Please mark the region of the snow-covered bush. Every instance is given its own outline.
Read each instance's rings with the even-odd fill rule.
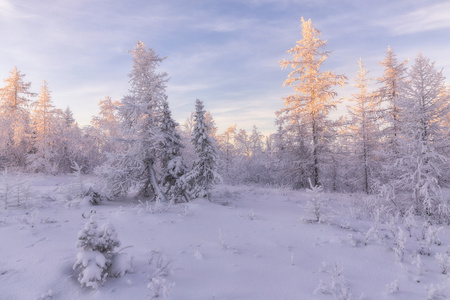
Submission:
[[[171,272],[171,266],[170,266],[173,261],[168,259],[160,250],[153,250],[151,253],[151,257],[149,261],[149,265],[154,269],[148,285],[146,286],[153,292],[152,299],[157,298],[161,296],[166,300],[170,291],[174,287],[175,283],[167,282],[166,278]]]
[[[398,280],[394,280],[393,282],[386,284],[386,293],[389,295],[393,294],[399,291],[399,289]]]
[[[22,224],[20,227],[20,229],[24,229],[26,226],[30,226],[32,229],[35,225],[37,220],[37,218],[39,214],[39,210],[35,208],[28,210],[20,219],[20,220]]]
[[[438,235],[443,228],[441,227],[436,227],[432,225],[428,222],[424,222],[422,226],[422,237],[420,254],[430,256],[431,254],[431,247],[433,244],[437,245],[441,245],[441,242],[438,236]]]
[[[88,200],[90,204],[94,205],[98,205],[102,199],[102,198],[101,194],[94,190],[93,189],[91,186],[88,191],[85,194],[84,200],[85,199],[87,199]]]
[[[443,291],[442,287],[438,284],[439,285],[430,284],[432,285],[426,286],[427,293],[428,291],[427,300],[444,300],[448,299],[446,295]]]
[[[67,189],[67,196],[69,200],[71,200],[78,197],[82,197],[83,196],[85,192],[84,190],[83,183],[81,175],[81,171],[83,167],[78,165],[76,162],[73,162],[72,166],[73,172],[74,170],[73,177]]]
[[[421,277],[424,271],[424,266],[421,259],[421,256],[414,251],[412,255],[412,258],[411,263],[416,266],[417,270],[417,277],[415,278],[416,282],[420,282],[421,281]]]
[[[22,173],[18,173],[17,176],[14,176],[8,172],[6,168],[2,173],[0,184],[0,200],[3,200],[5,210],[9,205],[14,205],[27,207],[27,203],[29,199],[30,190],[30,186],[28,181],[22,177]]]
[[[104,224],[99,230],[93,214],[90,219],[85,225],[83,229],[79,232],[77,246],[80,250],[77,256],[77,259],[73,267],[74,270],[81,269],[78,279],[82,286],[87,286],[96,289],[104,283],[107,277],[116,277],[124,275],[125,273],[132,272],[131,260],[127,261],[125,256],[114,252],[115,248],[120,245],[116,231],[110,223]]]
[[[395,225],[396,222],[392,222],[390,225],[390,229],[394,242],[394,246],[392,249],[396,257],[398,262],[402,262],[404,257],[405,252],[406,238],[403,231],[400,227]]]
[[[175,283],[169,283],[165,278],[159,277],[152,277],[150,282],[147,286],[152,292],[153,293],[152,298],[153,299],[157,298],[161,296],[165,299],[167,299],[169,294],[170,290],[174,287]]]
[[[325,197],[322,186],[313,186],[311,182],[312,181],[309,181],[310,185],[310,190],[308,190],[309,194],[308,201],[306,207],[307,209],[313,217],[313,221],[318,222],[319,222],[323,221],[324,213],[326,212],[328,199],[326,198]]]
[[[350,287],[348,285],[342,272],[344,270],[336,264],[332,268],[328,270],[324,270],[325,272],[330,274],[329,281],[325,283],[321,280],[319,286],[315,291],[324,294],[332,294],[336,300],[347,300],[351,299]]]
[[[139,213],[149,213],[153,214],[158,213],[162,213],[168,210],[173,206],[173,202],[172,201],[168,202],[162,202],[158,199],[156,199],[153,203],[146,201],[145,203],[140,200],[138,200],[139,204],[137,206],[139,209]]]
[[[414,208],[412,206],[406,213],[404,217],[403,218],[403,225],[407,230],[409,234],[409,237],[412,237],[412,229],[414,228],[418,228],[417,224],[415,220],[413,212],[414,212]]]
[[[436,260],[438,261],[440,268],[442,274],[446,274],[449,272],[450,268],[450,257],[448,253],[446,252],[442,253],[436,253],[435,256]]]

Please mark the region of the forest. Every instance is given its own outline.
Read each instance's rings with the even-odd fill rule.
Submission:
[[[290,218],[292,198],[305,200],[296,202],[310,217],[300,219],[301,226],[326,223],[337,236],[348,234],[338,244],[349,244],[355,248],[376,244],[389,249],[401,265],[407,260],[418,267],[418,278],[423,275],[421,257],[437,257],[444,275],[450,267],[450,252],[438,252],[437,247],[443,244],[438,237],[440,230],[450,224],[450,90],[440,69],[420,52],[412,61],[399,59],[389,46],[380,63],[384,73],[373,79],[360,58],[358,73],[349,77],[324,69],[324,64],[331,53],[310,20],[302,20],[301,38],[287,53],[289,57],[279,62],[281,68],[291,70],[283,84],[293,92],[282,100],[284,106],[274,113],[275,133],[265,136],[254,126],[251,133],[239,128],[237,124],[219,132],[206,100],[193,99],[191,115],[180,125],[173,119],[168,98],[166,91],[169,75],[157,70],[165,60],[141,41],[132,50],[132,68],[129,74],[129,91],[119,100],[106,96],[98,102],[99,111],[87,126],[79,126],[69,107],[62,109],[53,106],[49,82],[43,81],[40,92],[34,93],[21,70],[14,68],[3,82],[0,92],[0,203],[6,214],[0,222],[0,229],[9,227],[7,217],[21,209],[27,210],[19,226],[33,230],[38,216],[37,208],[29,210],[29,190],[19,177],[42,178],[47,182],[69,176],[75,179],[64,193],[64,200],[57,195],[60,187],[41,199],[41,207],[62,201],[70,208],[80,205],[82,219],[76,222],[87,222],[78,234],[77,246],[80,250],[72,269],[79,270],[78,281],[84,286],[100,289],[108,277],[120,277],[133,272],[131,259],[116,249],[120,244],[115,229],[107,223],[99,228],[96,217],[102,211],[103,221],[109,207],[116,209],[111,216],[118,223],[129,222],[142,213],[166,213],[168,219],[157,217],[143,221],[152,228],[185,222],[191,208],[201,215],[214,211],[225,224],[228,216],[213,205],[230,206],[242,194],[242,206],[260,208],[267,216],[281,207]],[[152,291],[152,298],[167,297],[174,285],[168,282],[170,260],[159,250],[153,250],[149,264],[156,270],[147,287]],[[337,265],[322,267],[331,277],[331,285],[322,282],[315,294],[333,294],[336,299],[351,299],[350,288],[341,275],[342,269]],[[222,250],[233,255],[245,255],[245,248],[231,245],[219,227],[219,238]],[[434,285],[427,285],[428,299],[444,299],[444,291]],[[330,115],[343,100],[349,102],[346,115],[334,119]],[[356,91],[350,98],[342,99],[335,90],[351,84]],[[243,224],[241,211],[234,227],[228,230],[242,234],[251,228]],[[244,220],[269,221],[259,216],[252,208]],[[290,222],[279,219],[280,223],[270,220],[273,230],[281,223],[290,235]],[[398,281],[393,281],[386,287],[389,295],[399,291]],[[305,240],[319,233],[317,227],[306,227]],[[210,244],[204,242],[193,253],[197,260],[203,260],[202,247]],[[40,226],[61,222],[49,216],[41,219]],[[291,265],[296,266],[294,250],[304,246],[289,246]],[[163,227],[153,237],[163,244],[162,233],[170,227]],[[121,230],[128,230],[135,244],[140,238],[124,225]],[[372,223],[347,219],[344,209],[350,209],[352,217]],[[260,238],[271,234],[258,227]],[[241,296],[225,294],[224,299],[237,299]],[[37,299],[52,299],[50,291]],[[82,178],[95,178],[90,184],[82,183]],[[0,277],[11,272],[3,270],[0,260]],[[319,235],[313,245],[322,246]],[[267,195],[279,200],[270,202]],[[335,245],[338,253],[346,253]],[[183,211],[177,215],[174,207]],[[248,260],[258,258],[259,252]],[[422,228],[416,223],[423,220]],[[129,214],[122,218],[117,214]]]
[[[302,38],[288,52],[292,57],[280,62],[282,68],[293,69],[283,85],[293,87],[294,93],[284,99],[284,107],[275,113],[276,133],[264,137],[255,125],[251,133],[241,129],[235,124],[220,134],[211,115],[199,99],[195,104],[195,112],[181,125],[172,119],[165,88],[168,83],[168,74],[158,73],[157,68],[164,61],[152,50],[139,41],[133,52],[133,69],[130,73],[130,92],[119,101],[107,96],[99,101],[99,114],[92,117],[91,124],[80,129],[69,107],[64,110],[54,107],[48,83],[44,81],[38,94],[32,92],[24,74],[15,67],[3,82],[0,104],[0,167],[4,172],[11,171],[52,174],[72,173],[75,165],[84,173],[95,173],[102,177],[109,186],[109,198],[127,193],[131,187],[137,187],[139,192],[156,200],[182,202],[200,194],[199,184],[209,189],[214,182],[253,184],[265,186],[283,186],[296,189],[323,186],[327,191],[374,194],[384,197],[403,213],[412,205],[417,213],[446,218],[449,209],[439,190],[449,184],[449,132],[450,124],[449,101],[450,94],[441,70],[437,70],[434,63],[420,53],[411,63],[399,60],[392,49],[388,47],[385,57],[380,63],[384,69],[383,75],[375,79],[377,89],[372,88],[369,72],[360,59],[358,73],[351,79],[321,68],[330,53],[325,47],[327,42],[320,39],[320,32],[308,21],[302,20]],[[334,87],[352,84],[358,91],[349,98],[348,114],[336,120],[328,117],[341,100]]]

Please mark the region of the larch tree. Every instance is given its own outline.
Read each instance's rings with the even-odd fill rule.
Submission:
[[[381,85],[377,92],[377,96],[380,103],[379,120],[384,120],[381,125],[382,133],[382,141],[383,147],[380,156],[383,161],[384,168],[381,183],[386,183],[394,177],[395,170],[390,163],[393,160],[399,158],[399,141],[400,121],[401,108],[399,103],[401,95],[401,88],[404,83],[407,69],[406,66],[407,60],[399,62],[396,55],[392,49],[388,46],[385,59],[379,64],[384,67],[383,77],[377,78],[377,82]]]
[[[57,130],[56,157],[58,172],[65,173],[70,173],[73,171],[72,167],[74,163],[76,163],[86,169],[83,165],[80,159],[82,132],[73,116],[72,110],[68,107],[64,110],[56,110],[57,122]]]
[[[167,79],[167,73],[157,73],[156,69],[163,60],[152,48],[147,49],[143,42],[138,42],[132,53],[133,68],[129,75],[130,83],[129,95],[123,97],[119,111],[121,133],[122,137],[120,151],[109,155],[107,160],[100,170],[101,175],[108,181],[114,195],[125,194],[133,187],[138,188],[139,194],[145,197],[150,197],[157,201],[168,201],[158,181],[156,171],[157,160],[161,150],[160,146],[164,141],[164,137],[161,131],[162,108],[166,95],[165,91]]]
[[[433,215],[450,221],[450,203],[443,198],[439,183],[439,177],[447,171],[445,161],[449,159],[438,149],[443,145],[448,145],[450,141],[445,131],[445,118],[450,110],[449,99],[445,85],[445,78],[441,71],[436,70],[435,65],[420,53],[415,60],[414,64],[408,74],[408,82],[402,85],[399,104],[401,108],[399,116],[401,121],[399,142],[400,146],[400,156],[395,162],[396,178],[390,183],[396,194],[396,200],[399,205],[408,207],[413,205],[417,213]]]
[[[93,127],[99,130],[101,146],[101,152],[103,153],[114,152],[118,143],[116,143],[120,135],[120,123],[118,113],[118,109],[121,105],[119,101],[114,101],[107,95],[104,99],[100,99],[98,105],[100,110],[99,115],[93,117],[91,123]]]
[[[4,167],[26,167],[26,155],[31,149],[31,134],[29,106],[31,101],[30,97],[35,97],[34,93],[30,92],[31,83],[25,82],[24,79],[25,75],[20,73],[16,66],[10,73],[9,77],[4,80],[4,87],[0,89],[0,145]]]
[[[367,194],[373,192],[374,178],[377,167],[374,153],[379,142],[380,133],[379,132],[379,125],[377,122],[377,112],[379,109],[379,103],[375,95],[368,90],[370,81],[370,77],[368,77],[368,70],[365,69],[361,59],[358,61],[359,69],[355,78],[355,84],[352,85],[359,89],[359,93],[354,94],[348,99],[351,104],[348,109],[350,119],[347,128],[348,139],[350,144],[348,151],[350,151],[347,156],[347,169],[352,169],[349,180],[351,185],[355,183],[357,190],[361,190]]]
[[[226,180],[236,181],[237,171],[235,167],[235,161],[237,150],[235,144],[235,138],[237,134],[237,124],[234,124],[226,129],[223,133],[217,136],[217,142],[218,152],[220,160],[220,164],[219,166],[222,174]]]
[[[57,172],[56,151],[57,135],[56,112],[55,108],[52,102],[51,97],[47,82],[44,79],[40,93],[38,96],[38,100],[33,103],[32,124],[32,132],[33,153],[29,154],[27,158],[29,165],[28,167],[34,172],[55,173]]]
[[[203,197],[210,200],[211,194],[211,189],[213,185],[221,180],[220,176],[217,172],[217,152],[215,140],[210,135],[210,128],[206,122],[204,106],[201,100],[197,99],[196,102],[195,119],[194,128],[192,134],[192,142],[194,146],[197,157],[195,161],[192,169],[186,176],[186,182],[188,182],[191,188],[191,192],[194,197]]]
[[[306,134],[304,145],[308,147],[312,162],[312,185],[321,185],[320,171],[330,138],[329,130],[332,126],[328,116],[330,111],[336,108],[339,99],[336,99],[337,93],[332,89],[337,85],[343,86],[346,80],[346,76],[336,74],[330,71],[322,71],[321,67],[328,57],[330,52],[325,50],[326,42],[320,39],[321,32],[313,27],[311,20],[305,21],[302,17],[302,39],[298,41],[294,47],[286,52],[293,55],[292,59],[280,61],[282,69],[289,67],[293,69],[288,76],[283,85],[293,87],[295,93],[283,99],[285,104],[285,108],[278,112],[278,117],[285,115],[288,123],[302,122],[298,125],[306,128],[302,131]]]

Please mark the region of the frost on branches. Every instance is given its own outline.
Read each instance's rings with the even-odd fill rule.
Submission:
[[[334,110],[339,100],[335,99],[338,94],[332,89],[337,85],[343,86],[346,79],[344,75],[337,75],[330,71],[320,71],[321,67],[329,55],[329,51],[323,50],[327,42],[320,39],[320,31],[313,27],[311,20],[305,21],[302,17],[302,39],[292,48],[286,52],[292,55],[292,59],[279,62],[282,68],[291,67],[292,71],[282,86],[290,86],[294,88],[295,93],[283,99],[286,107],[277,112],[278,122],[283,135],[293,140],[291,147],[299,148],[300,152],[289,148],[290,144],[281,147],[291,154],[289,158],[291,173],[302,178],[292,179],[300,182],[299,187],[307,187],[307,178],[311,178],[313,186],[322,185],[324,176],[325,167],[334,135],[331,131],[335,126],[328,116],[330,111]]]
[[[192,134],[192,142],[194,146],[197,158],[194,163],[193,168],[186,176],[186,180],[191,186],[194,197],[204,197],[210,200],[211,193],[210,191],[213,185],[214,184],[221,181],[220,175],[216,172],[217,168],[217,152],[215,142],[209,135],[209,128],[205,120],[205,112],[202,100],[197,99],[196,101],[195,122]]]
[[[105,224],[99,229],[93,215],[91,215],[90,219],[85,225],[83,229],[79,232],[77,246],[80,250],[77,256],[77,259],[73,267],[74,270],[81,269],[78,279],[82,286],[92,287],[96,289],[104,283],[107,277],[118,277],[130,272],[132,272],[131,260],[126,258],[123,254],[115,253],[114,251],[116,247],[121,246],[114,228],[111,224]]]
[[[184,147],[181,137],[176,130],[178,124],[172,118],[167,99],[165,99],[163,106],[161,130],[164,138],[161,144],[162,151],[160,154],[161,168],[163,173],[162,176],[161,183],[164,188],[165,193],[171,202],[176,203],[189,201],[188,187],[185,181],[185,175],[187,172],[187,168],[182,157],[181,151]]]
[[[390,181],[389,185],[395,193],[395,201],[401,210],[413,206],[416,213],[432,215],[443,221],[450,221],[450,209],[449,200],[443,197],[439,183],[440,176],[446,172],[445,162],[447,158],[438,151],[444,144],[448,145],[449,139],[445,134],[444,119],[449,110],[449,98],[445,91],[445,82],[441,71],[436,70],[433,62],[419,54],[408,74],[408,84],[402,84],[401,95],[398,102],[400,108],[398,118],[401,122],[399,128],[398,146],[400,155],[395,161],[396,176]]]
[[[121,145],[117,152],[108,154],[108,158],[105,164],[99,169],[99,173],[104,177],[109,184],[113,195],[125,194],[132,188],[138,188],[138,195],[158,201],[168,202],[166,191],[170,194],[170,201],[174,197],[184,197],[184,188],[179,179],[184,171],[181,164],[174,166],[175,161],[179,161],[179,150],[182,146],[179,138],[175,133],[176,124],[171,118],[165,90],[167,79],[167,73],[156,73],[156,69],[163,60],[151,49],[147,50],[143,42],[138,42],[133,52],[133,69],[129,75],[131,87],[127,96],[123,97],[121,104],[118,108],[118,113],[120,121]],[[159,172],[163,174],[163,181],[158,177]]]
[[[31,83],[24,81],[25,75],[20,73],[16,66],[10,73],[10,76],[4,80],[4,85],[0,90],[0,167],[24,167],[26,164],[26,155],[30,150],[31,146],[29,137],[31,133],[31,121],[28,107],[31,101],[29,97],[33,97],[35,94],[30,91]]]

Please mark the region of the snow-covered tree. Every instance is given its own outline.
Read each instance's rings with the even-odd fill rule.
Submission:
[[[33,153],[30,153],[27,158],[29,164],[28,168],[33,171],[48,173],[55,173],[57,165],[55,160],[56,156],[57,130],[56,123],[55,108],[52,102],[50,92],[46,81],[44,81],[37,101],[33,102],[32,127],[32,132]]]
[[[307,138],[308,134],[307,127],[299,117],[292,112],[277,112],[278,117],[276,121],[278,126],[277,132],[272,136],[273,140],[273,150],[274,159],[271,164],[271,169],[276,179],[276,183],[282,185],[288,185],[294,188],[307,188],[309,179],[313,176],[313,171],[314,167]]]
[[[57,120],[57,130],[56,155],[55,160],[57,163],[58,172],[67,173],[71,173],[73,162],[77,163],[85,168],[80,158],[81,150],[81,145],[82,133],[73,116],[71,109],[68,106],[64,111],[60,110],[56,110]]]
[[[217,140],[217,131],[218,129],[210,111],[206,111],[205,116],[205,121],[209,128],[210,128],[209,133],[209,134],[212,138]]]
[[[424,213],[441,217],[450,218],[450,204],[443,198],[439,184],[439,176],[447,170],[444,163],[448,158],[438,151],[441,144],[448,145],[450,141],[446,135],[444,121],[446,116],[450,109],[449,98],[446,92],[445,79],[441,71],[436,70],[434,64],[420,53],[415,60],[414,64],[408,74],[408,82],[402,85],[400,98],[398,103],[401,108],[399,115],[400,120],[399,143],[400,155],[395,162],[396,178],[390,182],[395,192],[395,199],[399,205],[413,205],[417,213]]]
[[[30,114],[28,108],[31,101],[30,97],[34,97],[34,93],[30,92],[31,83],[25,82],[24,79],[25,75],[20,73],[16,66],[10,73],[8,78],[4,80],[4,85],[0,90],[0,150],[2,163],[3,167],[26,167],[26,157],[31,148],[30,129]]]
[[[165,90],[167,79],[167,73],[157,73],[156,69],[163,60],[157,55],[153,49],[147,49],[143,42],[138,42],[132,53],[133,57],[133,69],[129,75],[131,87],[127,96],[123,97],[119,111],[121,126],[122,145],[120,151],[116,153],[109,154],[108,159],[99,171],[109,183],[113,193],[117,195],[126,193],[132,187],[137,187],[140,194],[146,197],[152,197],[156,200],[167,201],[166,197],[158,182],[155,166],[162,150],[161,145],[165,142],[161,130],[162,108],[166,98]]]
[[[211,189],[214,184],[221,180],[221,179],[217,172],[217,153],[215,141],[211,137],[209,134],[210,129],[205,119],[205,112],[203,102],[197,98],[196,102],[195,123],[192,135],[192,142],[194,146],[197,157],[194,163],[193,168],[186,176],[186,180],[190,185],[194,197],[205,197],[210,201]]]
[[[117,237],[117,234],[113,226],[108,223],[104,225],[99,229],[93,214],[90,219],[85,225],[83,229],[79,232],[77,246],[80,250],[73,268],[74,270],[81,269],[78,279],[82,286],[92,287],[92,288],[96,289],[104,283],[107,277],[112,277],[111,270],[114,255],[115,255],[114,251],[116,247],[120,246],[120,242]]]
[[[320,39],[320,31],[313,27],[311,20],[305,21],[302,17],[302,39],[297,42],[296,46],[286,52],[293,55],[292,59],[279,62],[282,68],[292,67],[293,71],[289,74],[283,86],[290,86],[294,88],[295,93],[285,98],[285,108],[278,112],[278,118],[281,118],[285,130],[292,126],[296,129],[301,128],[295,132],[302,136],[294,136],[295,141],[307,148],[307,152],[301,150],[300,155],[308,154],[312,165],[311,179],[314,186],[320,185],[321,179],[320,173],[329,142],[333,137],[329,131],[333,126],[328,117],[329,112],[334,109],[339,101],[336,98],[337,94],[332,88],[337,85],[343,86],[346,79],[344,75],[337,75],[330,71],[322,71],[321,67],[328,57],[329,51],[323,50],[327,42]],[[298,161],[299,157],[293,156],[291,160]]]
[[[187,168],[182,157],[181,152],[184,147],[181,137],[177,131],[178,124],[173,120],[167,99],[166,98],[163,104],[161,131],[163,138],[160,147],[162,151],[160,154],[161,167],[162,171],[162,178],[161,183],[165,190],[166,194],[172,202],[176,203],[189,201],[189,196],[187,190],[187,185],[183,176],[187,173]]]
[[[102,153],[115,152],[117,144],[116,141],[119,137],[120,133],[120,123],[118,113],[118,109],[120,105],[120,101],[114,101],[107,95],[104,99],[99,100],[98,105],[100,109],[99,115],[93,117],[91,123],[95,128],[99,130],[101,146]]]
[[[380,140],[380,135],[377,120],[378,102],[374,94],[368,90],[370,80],[367,69],[365,69],[361,59],[359,61],[359,70],[355,78],[356,83],[353,85],[358,88],[359,92],[348,99],[352,103],[348,108],[350,119],[346,134],[348,135],[349,145],[348,154],[345,159],[349,177],[350,184],[355,185],[357,189],[367,193],[373,192],[374,177],[378,167],[374,153]]]
[[[385,167],[383,173],[382,183],[386,183],[391,179],[395,177],[395,169],[391,168],[392,164],[389,162],[398,158],[399,154],[398,143],[400,127],[399,123],[401,122],[400,117],[401,109],[399,104],[399,100],[401,96],[401,87],[404,83],[406,72],[406,65],[407,61],[399,62],[396,55],[392,49],[388,47],[385,59],[379,64],[384,67],[383,77],[376,79],[381,86],[377,92],[380,105],[379,119],[384,121],[381,125],[383,134],[382,137],[382,142],[383,146],[380,155],[383,161]]]
[[[237,153],[235,147],[235,137],[237,133],[237,124],[234,124],[225,130],[225,132],[219,135],[217,139],[217,146],[219,151],[221,172],[224,176],[224,178],[231,180],[233,183],[236,179],[235,177],[237,174],[234,162]]]
[[[248,161],[246,165],[247,172],[248,176],[247,181],[250,182],[264,184],[268,184],[272,183],[273,178],[271,173],[269,169],[270,165],[271,155],[270,151],[270,147],[266,147],[264,143],[264,136],[258,129],[254,124],[251,134],[248,137],[248,148],[249,154]]]

